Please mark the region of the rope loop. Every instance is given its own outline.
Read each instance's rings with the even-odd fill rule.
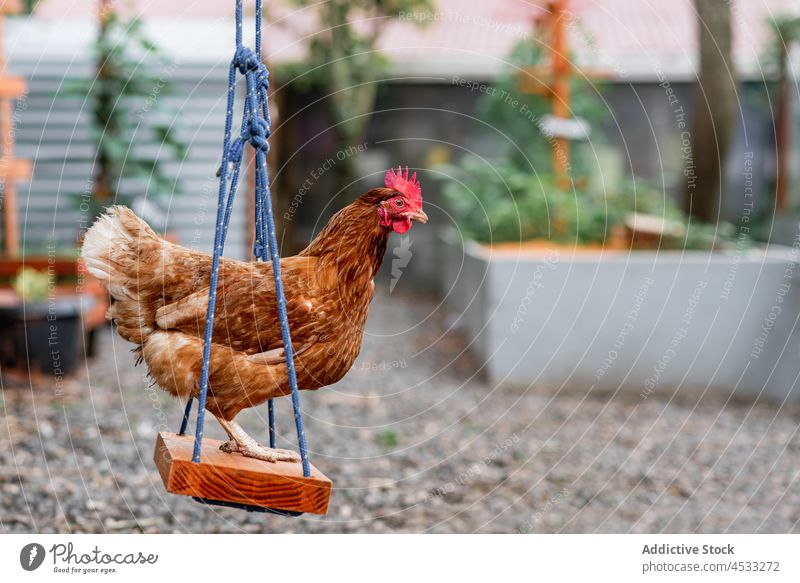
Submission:
[[[241,160],[243,155],[244,141],[240,136],[231,142],[229,149],[229,163],[234,165],[238,165]]]
[[[268,124],[266,120],[257,115],[251,115],[249,120],[242,133],[242,138],[248,141],[255,149],[263,151],[265,154],[269,152],[269,146],[268,139],[271,132]]]
[[[240,46],[235,51],[233,59],[233,64],[238,68],[239,72],[243,75],[256,70],[261,66],[261,62],[253,50],[245,46]]]
[[[268,70],[264,64],[253,50],[245,46],[241,46],[236,49],[233,59],[233,64],[242,75],[254,74],[257,88],[269,89],[269,74]]]

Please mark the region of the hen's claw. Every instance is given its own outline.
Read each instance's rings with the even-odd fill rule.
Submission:
[[[268,448],[259,444],[251,437],[233,420],[227,420],[217,417],[218,421],[228,434],[230,440],[224,443],[220,446],[220,450],[229,453],[241,453],[243,456],[274,463],[278,461],[295,462],[301,461],[300,456],[296,452],[289,450]]]
[[[245,445],[237,443],[234,439],[224,443],[220,446],[220,450],[227,453],[241,453],[243,456],[274,463],[278,461],[295,462],[301,461],[300,456],[294,451],[282,449],[275,449],[262,446],[258,444],[249,444]]]

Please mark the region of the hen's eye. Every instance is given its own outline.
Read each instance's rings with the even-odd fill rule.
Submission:
[[[401,207],[405,206],[404,205],[404,201],[401,199],[397,199],[395,202],[396,206]]]

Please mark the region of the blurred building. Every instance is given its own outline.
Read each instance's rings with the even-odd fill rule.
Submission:
[[[490,154],[496,139],[474,116],[479,93],[457,83],[461,79],[489,82],[508,69],[507,56],[515,43],[532,38],[532,21],[543,13],[545,2],[438,0],[435,14],[407,14],[391,24],[378,43],[392,63],[385,87],[380,93],[364,151],[358,154],[365,185],[375,183],[375,172],[397,163],[423,167],[430,162],[456,157],[466,148]],[[606,158],[619,176],[628,172],[662,181],[674,194],[681,190],[680,132],[675,119],[675,103],[666,97],[665,86],[672,88],[677,102],[690,117],[697,58],[696,23],[691,1],[577,0],[571,3],[570,40],[579,66],[604,71],[609,112],[604,134]],[[68,242],[74,237],[77,211],[69,195],[86,189],[92,162],[92,141],[83,100],[62,94],[69,79],[91,74],[90,46],[95,30],[94,1],[41,0],[34,17],[19,17],[9,23],[6,42],[14,72],[30,78],[30,96],[18,112],[17,138],[20,155],[36,161],[33,182],[21,192],[20,210],[27,240],[45,238],[55,226],[56,237]],[[149,33],[174,62],[162,71],[176,85],[176,93],[162,98],[178,115],[180,135],[191,145],[188,160],[169,169],[180,176],[185,194],[174,197],[167,211],[169,226],[178,232],[182,243],[205,249],[210,247],[216,198],[215,172],[222,138],[226,71],[233,49],[233,23],[230,3],[203,0],[185,4],[140,0],[137,4]],[[736,1],[733,7],[736,70],[742,82],[739,129],[726,166],[726,216],[741,208],[743,163],[745,152],[756,152],[752,169],[755,192],[767,193],[774,179],[774,127],[770,105],[764,97],[765,77],[763,58],[769,36],[768,19],[798,9],[794,0]],[[303,60],[303,35],[314,34],[312,13],[270,2],[264,48],[271,64]],[[295,130],[293,166],[295,188],[336,151],[334,142],[326,135],[325,114],[311,105]],[[301,242],[333,209],[327,178],[323,176],[308,189],[297,209],[294,236]],[[241,197],[227,248],[233,256],[247,256],[246,201]],[[432,261],[425,261],[426,238],[433,237],[433,229],[414,229],[414,237],[422,237],[411,271],[424,276],[436,268]],[[438,205],[435,188],[428,188],[425,198]],[[445,213],[432,211],[443,222]]]

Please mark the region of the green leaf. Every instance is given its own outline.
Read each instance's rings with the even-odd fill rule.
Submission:
[[[92,77],[67,83],[57,95],[69,98],[86,98],[91,120],[90,134],[97,145],[97,156],[93,159],[96,183],[112,184],[115,190],[121,179],[138,181],[156,191],[173,193],[179,191],[176,178],[165,175],[160,161],[140,152],[135,144],[157,143],[161,145],[159,159],[183,159],[186,155],[186,148],[168,126],[158,122],[163,96],[173,92],[169,75],[153,73],[159,63],[166,68],[167,62],[156,43],[147,37],[142,21],[135,17],[123,17],[112,7],[106,26],[98,28],[99,34],[92,46],[96,69]],[[116,196],[122,202],[130,202],[130,196],[117,191]],[[146,102],[147,117],[137,115]]]

